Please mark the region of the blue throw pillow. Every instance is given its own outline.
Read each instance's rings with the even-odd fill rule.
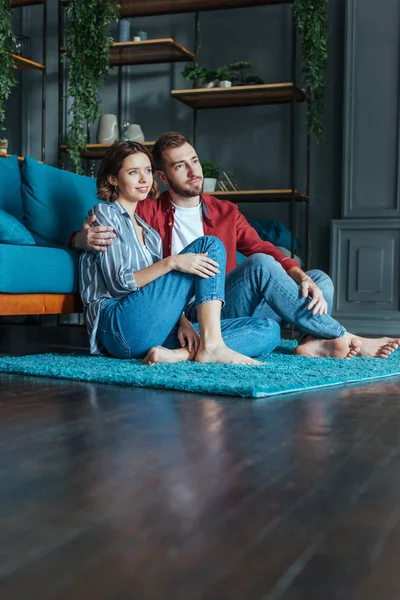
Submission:
[[[19,221],[15,217],[0,209],[0,243],[18,245],[35,245],[35,241],[33,237],[26,227]]]
[[[20,170],[17,156],[14,155],[9,157],[0,157],[0,208],[12,215],[21,221],[23,220],[23,211],[21,191],[21,183]]]
[[[48,246],[66,245],[69,236],[72,231],[80,229],[89,209],[98,203],[95,179],[55,168],[38,162],[28,157],[24,162],[22,173],[22,195],[24,210],[24,221],[26,225],[33,234],[38,244]]]

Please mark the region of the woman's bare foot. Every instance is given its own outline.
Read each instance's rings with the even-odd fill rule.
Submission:
[[[358,338],[346,334],[344,337],[332,339],[321,339],[310,336],[306,336],[301,344],[294,350],[293,354],[311,357],[351,358],[360,352],[361,342]]]
[[[201,345],[195,359],[196,362],[207,363],[237,364],[248,365],[255,365],[266,364],[255,360],[230,349],[226,345],[209,346],[206,348]]]
[[[145,357],[142,362],[142,364],[147,365],[152,365],[158,363],[173,363],[185,361],[189,360],[190,356],[189,352],[186,348],[182,348],[174,350],[167,349],[161,346],[157,346],[150,349]]]
[[[400,340],[397,338],[381,337],[383,338],[361,338],[362,344],[360,351],[360,356],[368,358],[389,358],[387,357],[400,347]]]

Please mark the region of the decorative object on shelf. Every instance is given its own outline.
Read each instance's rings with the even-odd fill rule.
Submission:
[[[211,192],[215,191],[220,168],[214,162],[210,161],[205,161],[202,165],[203,174],[204,180],[203,188],[203,192]]]
[[[119,134],[118,123],[117,116],[113,114],[104,114],[99,117],[97,136],[97,140],[99,144],[111,144],[118,140]]]
[[[124,123],[124,129],[122,137],[122,141],[132,141],[142,143],[145,141],[145,137],[140,125],[138,124],[134,124]]]
[[[2,138],[2,134],[5,130],[4,126],[5,114],[5,103],[9,96],[13,87],[17,84],[14,72],[15,68],[15,61],[12,55],[15,37],[12,31],[11,22],[11,0],[0,0],[0,58],[1,56],[0,65],[0,141]]]
[[[106,83],[110,58],[110,46],[113,42],[110,32],[111,23],[118,19],[118,4],[111,0],[104,0],[100,3],[89,0],[69,0],[66,8],[68,17],[66,33],[67,41],[66,55],[68,62],[68,74],[69,82],[66,95],[73,100],[69,113],[73,117],[68,129],[67,138],[68,151],[77,173],[82,173],[81,157],[80,153],[84,150],[88,142],[87,127],[90,123],[95,123],[100,116],[100,102],[98,96],[98,89]]]
[[[140,42],[141,40],[140,36],[134,36],[133,41],[136,42]]]
[[[8,148],[8,139],[4,138],[1,140],[0,141],[0,153],[5,154],[7,154]]]
[[[229,73],[229,80],[232,81],[232,85],[236,86],[247,85],[255,85],[264,84],[264,80],[260,76],[255,73],[244,73],[253,67],[251,62],[245,61],[237,61],[239,62],[231,63],[227,69]],[[226,69],[226,67],[222,67],[222,69]]]
[[[148,36],[147,32],[143,31],[139,31],[137,34],[141,41],[145,41],[148,40]]]
[[[208,71],[205,67],[199,66],[186,66],[184,70],[181,73],[181,75],[185,80],[194,82],[194,87],[198,88],[205,87],[215,87],[215,82],[217,78],[216,71]]]
[[[231,87],[232,85],[232,80],[236,78],[236,73],[229,68],[225,66],[221,66],[223,67],[218,68],[216,72],[216,76],[218,81],[219,87]]]
[[[21,56],[27,59],[31,59],[31,40],[28,36],[22,35],[16,35],[14,45],[14,54]]]
[[[322,119],[323,114],[325,83],[325,73],[327,61],[327,44],[329,31],[328,10],[328,0],[320,0],[314,3],[307,0],[294,0],[293,12],[296,25],[301,33],[301,45],[303,68],[306,88],[309,93],[308,110],[308,131],[316,137],[317,141],[322,141],[324,133]]]
[[[222,178],[221,176],[218,182],[218,188],[219,190],[227,192],[231,192],[238,191],[238,187],[236,182],[232,179],[232,174],[228,175],[225,171],[222,171]]]
[[[130,21],[127,19],[120,19],[119,24],[119,41],[122,42],[129,42],[130,40]]]

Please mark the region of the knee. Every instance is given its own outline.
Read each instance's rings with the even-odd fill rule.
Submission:
[[[333,294],[334,292],[334,284],[330,276],[321,270],[317,269],[312,270],[307,272],[307,273],[313,280],[323,292]]]
[[[261,253],[255,253],[249,257],[245,261],[246,265],[252,269],[257,270],[263,270],[265,269],[270,270],[276,267],[280,267],[279,263],[271,256]]]
[[[217,247],[221,249],[225,250],[224,244],[223,243],[218,237],[214,236],[204,236],[200,238],[203,242],[206,247]]]

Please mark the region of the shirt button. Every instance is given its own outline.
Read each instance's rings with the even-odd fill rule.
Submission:
[[[168,225],[171,226],[172,226],[172,222],[169,222]]]

